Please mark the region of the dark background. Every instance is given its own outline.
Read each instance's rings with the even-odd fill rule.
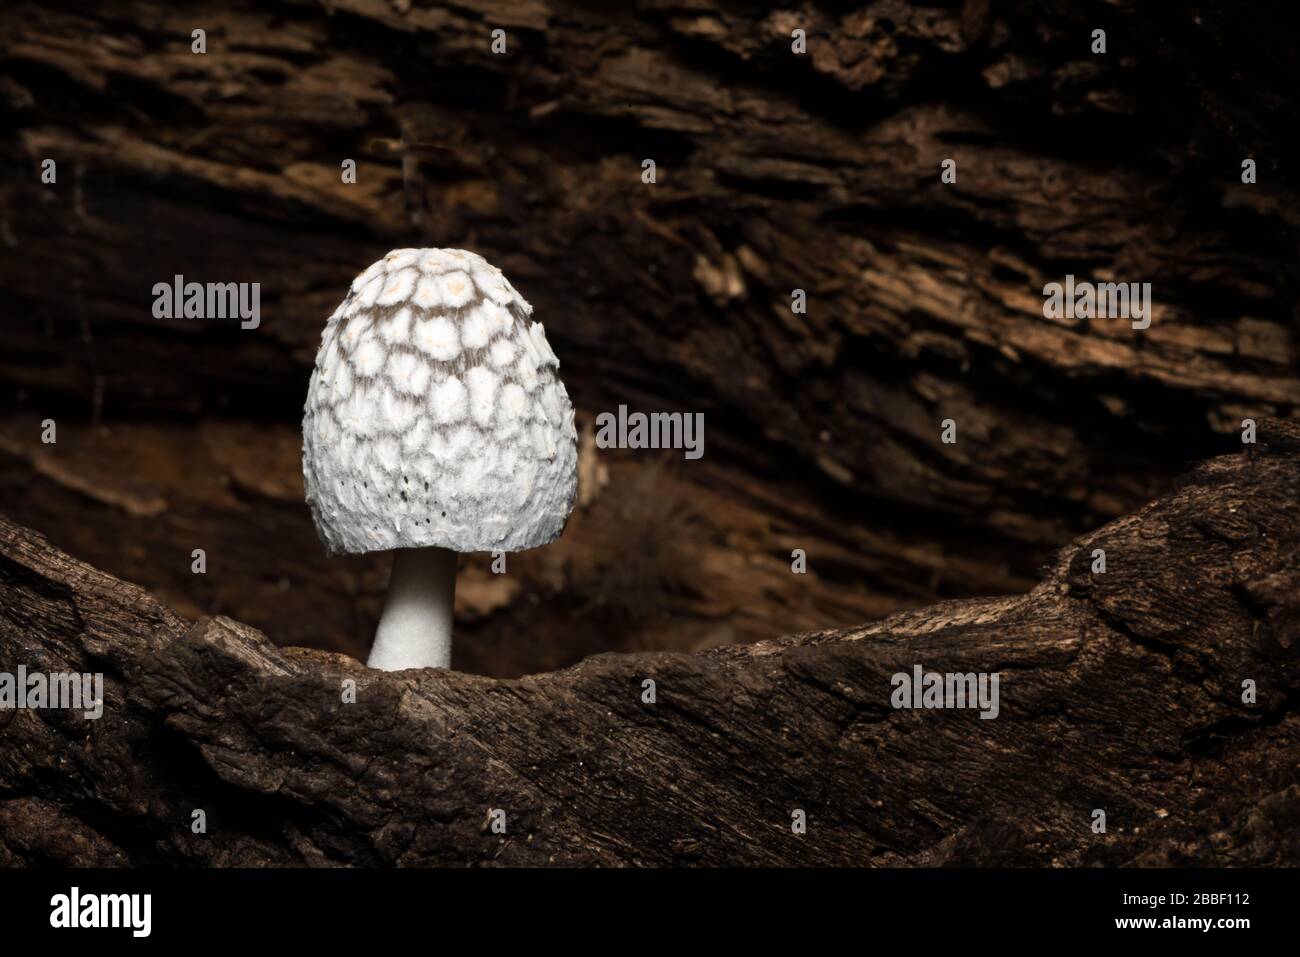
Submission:
[[[511,558],[509,576],[489,575],[487,555],[466,556],[458,589],[456,667],[501,676],[550,669],[602,650],[691,649],[857,623],[942,598],[1025,591],[1052,549],[1165,491],[1187,462],[1236,447],[1242,417],[1297,417],[1297,204],[1287,161],[1294,153],[1296,44],[1275,6],[1220,3],[802,3],[778,11],[740,3],[602,4],[344,2],[202,4],[161,2],[6,4],[0,14],[0,510],[76,556],[155,592],[185,616],[224,612],[264,629],[273,640],[365,654],[382,599],[387,564],[378,557],[327,560],[302,499],[301,409],[321,330],[354,275],[394,246],[463,246],[500,265],[543,321],[582,423],[625,402],[635,410],[705,412],[705,455],[583,450],[581,502],[559,543]],[[1064,277],[1153,283],[1155,322],[1143,333],[1118,320],[1044,320],[1041,288]],[[192,281],[261,282],[262,326],[152,319],[152,285],[177,273]],[[807,550],[809,575],[790,573],[791,549]],[[939,443],[940,420],[957,420],[959,443]],[[191,575],[191,549],[207,550],[208,574]],[[808,291],[807,315],[790,313],[791,289]],[[957,159],[958,183],[939,183],[942,159]],[[1259,184],[1240,183],[1243,158],[1257,160]],[[790,53],[793,28],[808,31],[808,54]],[[358,184],[340,183],[339,163],[357,160]],[[57,445],[39,442],[43,418],[57,420]],[[207,30],[207,55],[190,53],[192,29]],[[58,161],[57,184],[39,182],[45,157]],[[507,30],[508,55],[489,51],[495,28]],[[1095,28],[1107,30],[1107,54],[1089,52]],[[642,159],[656,160],[658,183],[641,183]]]

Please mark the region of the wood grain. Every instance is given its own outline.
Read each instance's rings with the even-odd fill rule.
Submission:
[[[0,710],[0,863],[319,865],[355,864],[1280,865],[1300,860],[1300,566],[1300,427],[1268,420],[1256,448],[1199,465],[1168,495],[1075,541],[1055,555],[1041,582],[1026,595],[948,602],[849,630],[815,632],[701,653],[600,654],[562,671],[506,680],[442,671],[375,673],[345,655],[276,646],[259,631],[223,616],[190,625],[147,593],[60,552],[34,532],[0,518],[0,666],[104,672],[106,711],[98,722],[59,711]],[[1000,713],[989,721],[970,710],[898,710],[890,706],[892,674],[925,670],[998,673]],[[193,809],[207,812],[207,834],[190,832]],[[796,808],[807,812],[807,834],[791,833]],[[506,833],[490,830],[491,810],[505,811]],[[1106,834],[1090,829],[1096,808],[1107,813]],[[1091,572],[1096,548],[1106,550],[1106,573]],[[1242,703],[1246,680],[1256,683],[1256,703]],[[356,682],[356,703],[341,700],[347,681]],[[655,703],[642,699],[645,680],[655,682]]]
[[[360,654],[374,625],[384,569],[325,564],[299,499],[293,448],[319,331],[353,275],[393,246],[470,246],[501,266],[538,309],[576,405],[589,416],[618,407],[706,413],[707,455],[671,478],[698,517],[685,537],[692,575],[614,615],[596,611],[623,579],[609,573],[610,513],[575,525],[565,537],[586,561],[523,555],[510,599],[476,598],[460,615],[477,636],[461,664],[503,676],[571,663],[592,650],[689,649],[859,622],[930,601],[1027,590],[1051,550],[1165,492],[1183,464],[1232,448],[1242,419],[1298,414],[1296,191],[1285,171],[1286,134],[1297,125],[1293,39],[1224,1],[1173,12],[1138,3],[795,4],[779,11],[706,0],[676,6],[543,3],[237,2],[13,3],[0,10],[0,111],[15,134],[0,141],[1,238],[0,475],[7,513],[102,567],[146,584],[187,614],[227,612],[286,640]],[[1138,335],[1120,321],[1045,321],[1040,289],[1067,274],[1153,283],[1155,322]],[[203,281],[260,281],[264,316],[258,330],[151,318],[150,288],[177,273]],[[614,516],[654,477],[658,462],[608,456]],[[541,607],[543,639],[512,652],[510,636]],[[186,556],[204,546],[223,574],[197,581]],[[57,450],[39,446],[39,422],[52,416],[63,428]],[[793,548],[808,552],[810,575],[788,573]],[[57,185],[39,183],[44,157],[59,161]],[[958,444],[938,442],[943,418],[959,422]],[[490,54],[490,30],[507,30],[508,54]],[[1245,156],[1259,162],[1258,185],[1239,182]],[[1108,54],[1088,51],[1094,28],[1108,29]],[[208,54],[189,52],[193,28],[208,30]],[[939,183],[942,159],[958,161],[957,183]],[[808,32],[807,56],[790,53],[796,26]],[[342,159],[358,161],[357,184],[340,182]],[[809,293],[807,314],[790,312],[794,288]],[[645,157],[657,161],[656,184],[639,179]]]

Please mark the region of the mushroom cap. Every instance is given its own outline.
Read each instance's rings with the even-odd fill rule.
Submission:
[[[436,545],[457,551],[513,551],[545,545],[559,536],[572,509],[576,491],[576,437],[573,408],[557,373],[559,363],[529,305],[497,269],[472,252],[452,249],[396,249],[361,273],[326,325],[309,388],[303,423],[303,468],[307,500],[322,541],[331,555]]]

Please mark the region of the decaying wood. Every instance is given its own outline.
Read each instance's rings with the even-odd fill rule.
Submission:
[[[601,654],[563,671],[508,681],[445,671],[377,673],[340,654],[276,646],[259,632],[227,617],[203,618],[192,626],[146,593],[55,550],[38,534],[0,519],[0,667],[104,672],[106,713],[97,722],[57,711],[0,711],[0,863],[405,864],[1300,864],[1300,427],[1267,420],[1255,448],[1203,463],[1164,497],[1075,541],[1056,555],[1038,586],[1024,596],[948,602],[867,625],[691,654]],[[999,673],[1000,713],[987,721],[971,710],[895,710],[890,703],[892,674],[925,670]],[[207,834],[190,830],[195,809],[206,811]],[[807,813],[807,834],[791,832],[796,809]],[[1106,813],[1107,832],[1093,833],[1094,810]],[[494,809],[505,813],[505,834],[490,828]],[[1105,550],[1106,571],[1093,573],[1095,549]],[[342,701],[347,681],[356,682],[355,704]]]
[[[0,484],[9,514],[97,565],[146,585],[184,612],[225,611],[288,641],[360,653],[373,627],[384,572],[376,562],[327,563],[301,504],[295,434],[320,329],[354,273],[395,245],[471,246],[501,265],[538,309],[578,408],[588,415],[618,407],[705,412],[707,455],[668,479],[700,516],[688,530],[694,577],[657,595],[658,619],[576,614],[619,592],[601,578],[608,514],[575,525],[556,554],[521,558],[511,594],[464,590],[476,641],[460,645],[463,665],[507,675],[554,666],[601,647],[695,648],[853,622],[947,597],[1024,591],[1050,550],[1160,494],[1183,464],[1227,449],[1243,417],[1294,417],[1300,401],[1296,323],[1296,192],[1282,170],[1297,119],[1293,40],[1265,11],[1216,0],[1183,11],[1131,0],[1113,3],[793,3],[778,11],[710,0],[671,4],[345,0],[219,4],[142,0],[129,4],[7,4],[0,12],[0,110],[13,134],[0,141],[0,282],[5,288],[0,376]],[[257,331],[151,318],[149,288],[177,273],[202,281],[260,281],[264,316]],[[1120,321],[1045,321],[1040,289],[1067,274],[1153,283],[1155,321],[1138,335]],[[644,459],[609,457],[611,511],[635,496]],[[510,637],[525,620],[554,638],[512,653]],[[221,575],[191,576],[188,553],[202,546]],[[40,421],[59,420],[58,448],[40,445]],[[807,551],[810,575],[789,575],[792,549]],[[58,160],[58,184],[40,183],[41,159]],[[952,416],[961,441],[939,443],[939,422]],[[508,54],[490,53],[490,31],[507,30]],[[1257,160],[1259,183],[1241,184],[1241,161]],[[957,160],[957,183],[939,183],[942,159]],[[793,29],[807,30],[807,56],[790,52]],[[193,29],[207,30],[208,54],[191,53]],[[357,184],[340,182],[343,159],[358,161]],[[1104,57],[1089,50],[1096,27],[1109,34]],[[808,292],[807,314],[790,312],[794,288]],[[641,183],[643,159],[657,161],[657,183]]]

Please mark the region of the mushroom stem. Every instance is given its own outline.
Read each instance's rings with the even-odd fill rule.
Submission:
[[[432,667],[449,668],[450,658],[457,559],[456,552],[438,547],[395,549],[387,595],[368,663],[369,667],[388,671]]]

